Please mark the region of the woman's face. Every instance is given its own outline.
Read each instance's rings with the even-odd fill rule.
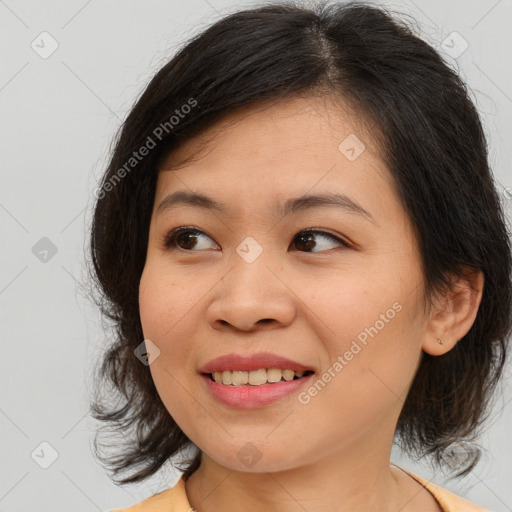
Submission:
[[[206,146],[203,139],[187,143],[165,161],[158,180],[149,236],[147,258],[140,284],[140,311],[144,337],[159,348],[151,356],[150,371],[162,401],[183,432],[213,461],[232,470],[247,472],[277,471],[312,464],[340,454],[389,458],[396,423],[421,358],[423,344],[427,336],[420,257],[409,220],[392,187],[390,174],[373,149],[373,141],[365,137],[336,106],[313,99],[290,99],[242,118],[231,115],[215,127],[216,140]],[[227,355],[252,356],[263,352],[287,358],[315,372],[291,383],[236,386],[213,382],[200,371],[213,359]],[[178,191],[184,194],[199,194],[223,205],[218,209],[198,201],[161,202]],[[180,225],[190,229],[165,246],[165,236]],[[197,150],[196,158],[181,169],[169,170],[173,164]],[[261,367],[286,369],[270,361]],[[305,198],[331,195],[331,201]],[[243,378],[242,368],[234,367],[236,378]],[[256,371],[254,379],[266,375]],[[228,364],[245,367],[243,362]]]

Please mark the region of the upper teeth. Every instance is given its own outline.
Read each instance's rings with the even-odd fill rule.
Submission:
[[[238,386],[250,384],[251,385],[261,385],[268,382],[273,383],[281,381],[282,377],[286,381],[290,381],[294,379],[295,376],[299,378],[303,376],[305,372],[299,371],[295,371],[288,369],[283,370],[275,368],[269,369],[261,369],[250,371],[229,371],[215,372],[212,374],[215,381],[221,384]]]

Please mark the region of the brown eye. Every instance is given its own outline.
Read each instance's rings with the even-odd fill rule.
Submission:
[[[301,250],[307,252],[319,252],[329,250],[328,244],[323,241],[327,240],[334,240],[338,246],[341,245],[346,248],[351,247],[348,243],[329,233],[317,230],[303,230],[294,239],[293,245]],[[319,247],[319,251],[311,251],[315,249]]]
[[[165,237],[164,246],[170,250],[178,248],[188,251],[191,251],[199,246],[199,250],[204,249],[209,247],[200,247],[203,245],[202,240],[207,239],[212,240],[203,232],[194,228],[184,227],[172,229]]]
[[[191,227],[181,227],[171,230],[164,238],[164,247],[169,250],[180,249],[185,251],[194,252],[200,250],[209,249],[207,241],[212,239],[202,231]],[[340,245],[345,248],[350,248],[349,244],[343,240],[327,232],[319,230],[303,230],[296,235],[293,240],[292,245],[302,252],[323,252]],[[328,247],[334,242],[334,247]],[[332,241],[330,243],[325,241]]]

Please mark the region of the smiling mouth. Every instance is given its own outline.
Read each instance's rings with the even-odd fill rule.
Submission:
[[[210,380],[218,384],[236,387],[241,386],[254,386],[271,385],[280,382],[288,382],[300,379],[309,376],[315,372],[311,370],[305,371],[295,371],[288,369],[269,368],[269,369],[262,368],[258,370],[246,371],[239,370],[208,373],[204,373]]]

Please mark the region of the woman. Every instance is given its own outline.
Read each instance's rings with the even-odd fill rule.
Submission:
[[[123,401],[115,407],[103,404],[99,391],[92,408],[95,417],[132,436],[118,457],[102,457],[117,475],[132,470],[120,483],[139,482],[188,449],[196,450],[176,485],[127,510],[134,511],[329,510],[344,511],[478,511],[485,510],[389,462],[394,440],[409,453],[430,457],[439,466],[462,476],[474,469],[481,452],[472,444],[502,372],[511,325],[511,248],[497,192],[490,172],[481,121],[462,81],[427,43],[383,9],[354,2],[307,8],[289,3],[242,11],[220,20],[186,45],[151,81],[124,123],[97,195],[90,243],[95,274],[101,292],[103,312],[116,323],[117,339],[104,358],[100,376],[112,384]]]

